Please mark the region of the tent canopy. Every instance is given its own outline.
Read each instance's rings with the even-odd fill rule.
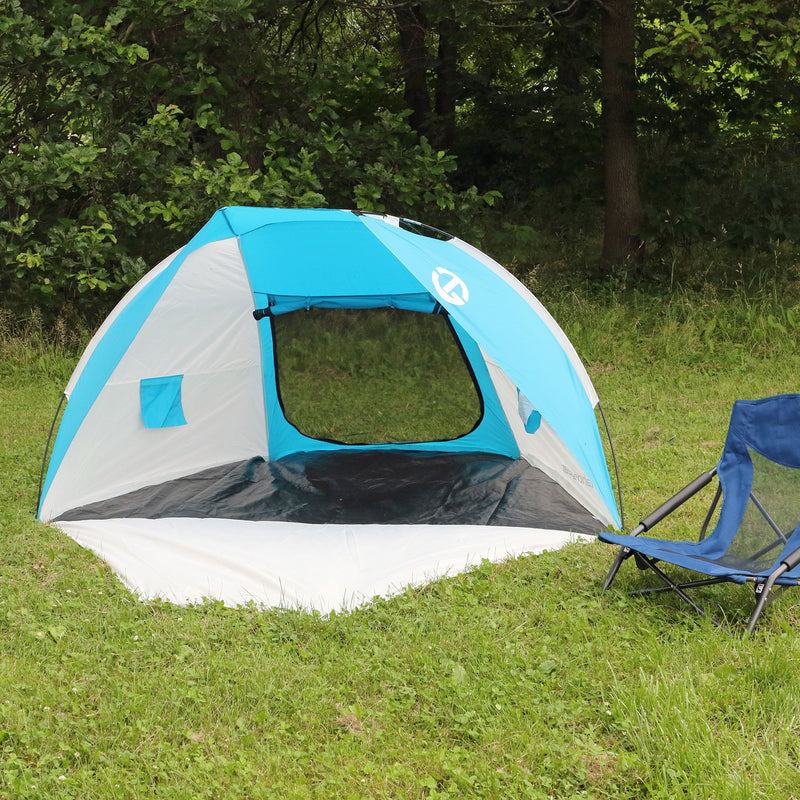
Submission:
[[[64,392],[67,400],[42,491],[39,514],[106,558],[129,585],[144,596],[160,596],[181,602],[214,596],[232,604],[248,600],[328,609],[346,605],[491,558],[541,550],[620,522],[595,415],[597,395],[574,347],[537,299],[498,264],[463,241],[396,217],[329,210],[229,208],[219,211],[185,247],[168,257],[130,290],[91,340]],[[276,378],[275,320],[285,313],[314,308],[395,308],[445,316],[472,375],[483,413],[472,431],[449,441],[350,443],[310,437],[286,419]]]

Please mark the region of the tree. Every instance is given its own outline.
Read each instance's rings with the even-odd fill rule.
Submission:
[[[429,61],[426,42],[427,30],[427,21],[422,7],[419,3],[411,5],[399,5],[395,10],[398,33],[398,39],[404,79],[404,99],[410,111],[410,126],[421,135],[426,134],[431,112],[431,104],[427,76]]]
[[[361,6],[347,8],[322,0],[231,0],[132,1],[128,0],[8,0],[8,13],[0,18],[0,294],[4,304],[49,306],[55,312],[66,301],[79,299],[86,312],[101,311],[150,265],[184,241],[218,206],[234,204],[353,207],[359,209],[423,214],[437,224],[436,216],[457,209],[469,217],[482,202],[474,190],[456,193],[448,183],[455,159],[416,137],[385,86],[379,53],[359,39]]]
[[[738,248],[774,248],[779,241],[800,241],[800,215],[796,189],[800,176],[800,70],[800,5],[784,0],[718,0],[703,2],[696,1],[662,7],[643,21],[643,64],[641,132],[651,153],[646,174],[648,200],[657,212],[648,215],[649,236],[663,242],[677,242],[687,246],[696,241],[711,240]]]
[[[635,19],[635,0],[606,0],[602,14],[602,118],[605,200],[602,258],[606,264],[620,264],[640,256],[644,245],[639,234],[643,219],[642,204],[639,191],[639,165],[636,130]]]
[[[456,113],[459,96],[459,39],[461,28],[454,2],[428,2],[426,3],[401,3],[394,8],[397,30],[397,39],[403,78],[405,102],[410,111],[410,125],[419,135],[428,137],[436,148],[449,148],[453,146],[456,130]]]

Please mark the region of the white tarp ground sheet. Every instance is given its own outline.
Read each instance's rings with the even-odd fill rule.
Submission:
[[[595,537],[554,530],[453,525],[314,525],[286,522],[183,518],[123,519],[58,522],[57,527],[108,563],[125,584],[143,600],[160,598],[179,604],[199,603],[207,599],[218,600],[231,607],[251,603],[265,607],[301,608],[323,612],[350,610],[379,596],[387,597],[442,576],[458,574],[486,559],[497,562],[506,558],[558,549],[569,543]]]

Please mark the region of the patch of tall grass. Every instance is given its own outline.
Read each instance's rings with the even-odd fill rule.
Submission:
[[[24,381],[36,376],[44,380],[66,381],[83,347],[87,343],[90,336],[86,323],[70,306],[51,322],[46,322],[37,308],[24,315],[0,307],[0,378],[7,384],[13,381]]]
[[[766,358],[795,352],[795,342],[800,329],[800,295],[782,295],[775,290],[753,293],[743,290],[725,291],[706,285],[699,291],[678,287],[671,292],[654,294],[640,291],[589,293],[574,290],[553,298],[548,304],[550,310],[568,334],[585,360],[604,363],[622,358],[639,363],[662,360],[677,365],[719,368],[735,363],[742,357]]]

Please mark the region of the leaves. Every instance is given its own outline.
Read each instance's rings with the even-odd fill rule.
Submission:
[[[432,98],[444,77],[455,112],[431,109],[431,142],[410,129],[394,4],[273,0],[80,3],[72,0],[32,3],[8,0],[0,25],[0,297],[17,311],[37,305],[53,316],[64,303],[77,302],[88,316],[101,315],[144,270],[185,242],[219,206],[237,204],[340,207],[390,212],[428,221],[476,241],[482,211],[504,197],[496,217],[564,237],[598,227],[603,199],[599,121],[600,4],[425,0],[428,60],[422,76]],[[767,0],[688,2],[638,4],[638,109],[644,197],[650,212],[639,233],[659,245],[716,241],[771,249],[775,242],[800,240],[796,195],[800,91],[800,17],[795,4]],[[445,77],[438,46],[447,46],[450,69]],[[532,269],[537,257],[532,250],[524,255]],[[512,259],[524,248],[509,246]]]
[[[56,311],[64,302],[79,298],[85,314],[107,306],[149,266],[184,242],[219,206],[240,204],[349,207],[400,212],[479,207],[483,200],[474,190],[459,194],[446,181],[455,168],[455,158],[433,150],[410,131],[402,108],[390,109],[378,56],[369,50],[353,58],[355,42],[331,26],[335,19],[325,4],[291,4],[270,0],[217,4],[209,2],[140,4],[114,3],[103,13],[63,0],[31,8],[12,0],[9,14],[0,23],[0,141],[0,244],[4,253],[0,284],[4,305],[20,308],[35,304]],[[326,34],[330,57],[322,58],[306,27],[308,13]]]

